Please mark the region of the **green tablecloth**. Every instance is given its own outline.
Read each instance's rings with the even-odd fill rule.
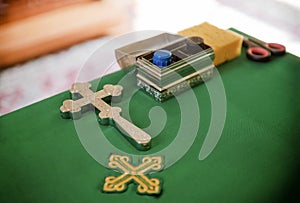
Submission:
[[[196,138],[191,147],[183,157],[173,165],[158,173],[149,175],[163,180],[163,190],[161,195],[157,196],[140,195],[136,193],[136,185],[130,184],[126,192],[110,194],[101,192],[105,176],[118,174],[106,168],[93,159],[84,148],[79,139],[73,121],[60,118],[59,108],[63,101],[69,97],[69,93],[65,92],[17,111],[0,117],[0,202],[137,202],[228,202],[300,202],[300,177],[299,172],[300,164],[300,95],[299,91],[300,59],[290,54],[276,58],[264,64],[247,60],[244,50],[240,57],[218,67],[225,89],[227,101],[227,111],[225,125],[220,140],[210,155],[205,160],[199,160],[198,156],[210,123],[211,106],[208,92],[205,85],[196,86],[193,90],[199,101],[200,116],[201,120]],[[148,154],[159,151],[169,145],[175,137],[180,123],[180,110],[176,99],[174,98],[160,104],[139,90],[131,99],[129,109],[131,118],[136,125],[143,128],[149,125],[148,111],[152,107],[158,105],[165,110],[168,119],[165,127],[159,135],[153,139],[153,145],[150,151],[144,152],[139,152],[122,137],[117,130],[110,126],[101,126],[102,131],[110,142],[127,153]],[[106,83],[116,84],[127,72],[123,70],[107,76],[101,80],[98,90]],[[89,113],[81,118],[87,122],[95,120],[95,114]],[[98,154],[108,160],[108,154]],[[86,128],[86,137],[91,132]],[[183,97],[188,93],[184,93],[179,96]],[[189,127],[185,133],[189,135]],[[124,117],[130,116],[125,113]]]

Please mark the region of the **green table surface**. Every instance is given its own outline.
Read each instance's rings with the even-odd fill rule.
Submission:
[[[300,123],[300,84],[300,58],[290,54],[281,57],[277,57],[266,63],[260,63],[247,60],[244,48],[241,56],[218,67],[226,93],[227,109],[225,124],[221,137],[215,148],[209,156],[203,160],[198,159],[200,149],[204,141],[210,122],[211,104],[206,85],[199,85],[192,90],[199,101],[199,105],[201,121],[197,132],[197,136],[185,155],[171,166],[160,172],[149,175],[163,180],[163,189],[160,196],[137,195],[135,183],[128,185],[128,191],[121,193],[105,193],[101,191],[106,176],[119,174],[98,163],[84,148],[79,138],[73,121],[61,118],[59,108],[64,100],[69,98],[69,93],[65,92],[6,115],[0,117],[0,202],[133,202],[201,202],[210,203],[219,202],[300,202]],[[159,106],[165,110],[167,116],[166,127],[153,139],[152,148],[146,152],[139,152],[114,128],[110,126],[100,126],[107,140],[124,152],[145,155],[160,151],[169,145],[176,136],[180,122],[180,111],[176,97],[160,104],[141,91],[137,91],[130,101],[129,110],[131,118],[136,125],[145,128],[150,124],[150,119],[146,116],[152,107]],[[117,84],[120,79],[129,72],[122,70],[102,78],[98,86],[98,81],[92,82],[99,89],[106,83]],[[84,115],[81,119],[88,123],[94,121],[96,115],[92,112]],[[101,154],[101,143],[99,143],[99,157],[108,160],[108,152]],[[86,135],[95,134],[87,125]],[[186,134],[189,135],[189,128],[185,128]],[[184,97],[188,93],[183,93],[178,97]],[[191,119],[190,126],[195,125]],[[129,116],[125,113],[125,119]]]

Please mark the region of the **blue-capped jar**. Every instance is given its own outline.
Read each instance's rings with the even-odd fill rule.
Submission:
[[[172,62],[172,53],[170,51],[166,50],[158,50],[154,52],[153,59],[153,64],[158,65],[156,66],[163,68],[161,67],[165,67],[171,64]]]

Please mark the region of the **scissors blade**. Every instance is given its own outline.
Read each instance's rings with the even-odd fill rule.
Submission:
[[[243,46],[247,48],[253,47],[257,47],[258,45],[251,41],[250,41],[248,37],[244,37],[243,40]]]

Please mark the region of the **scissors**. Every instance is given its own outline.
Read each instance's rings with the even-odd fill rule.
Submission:
[[[284,55],[286,53],[286,49],[284,45],[276,43],[267,43],[257,39],[249,37],[244,37],[243,42],[243,46],[247,47],[247,57],[251,60],[260,62],[267,61],[271,59],[271,55],[278,56]]]

